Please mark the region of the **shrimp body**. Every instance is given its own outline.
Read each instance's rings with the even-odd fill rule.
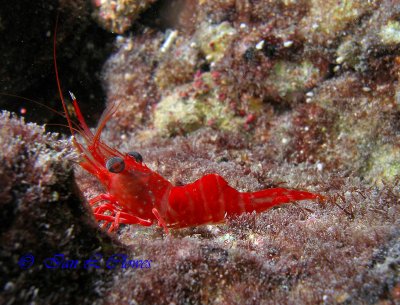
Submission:
[[[92,132],[88,127],[81,113],[75,97],[71,94],[75,111],[79,121],[78,131],[87,143],[85,147],[74,139],[74,144],[84,157],[80,164],[84,169],[96,177],[104,186],[106,192],[90,200],[96,220],[103,221],[104,228],[109,225],[109,231],[116,229],[120,223],[129,224],[139,224],[145,226],[149,226],[156,222],[167,232],[169,228],[181,228],[206,224],[220,223],[224,221],[227,216],[239,215],[246,212],[262,212],[274,206],[295,201],[308,199],[312,200],[323,199],[323,196],[305,191],[291,190],[283,188],[275,188],[254,192],[240,192],[233,188],[220,176],[216,174],[208,174],[194,182],[183,186],[175,186],[163,177],[146,166],[138,152],[123,153],[108,146],[100,140],[101,132],[107,120],[111,117],[115,107],[111,106],[105,112],[96,131]]]

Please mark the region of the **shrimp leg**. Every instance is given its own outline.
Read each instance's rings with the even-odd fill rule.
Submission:
[[[119,227],[119,223],[130,224],[139,224],[143,226],[152,226],[152,221],[140,218],[129,213],[124,212],[116,209],[116,200],[111,195],[107,194],[101,194],[90,200],[90,205],[93,207],[94,217],[95,215],[96,220],[102,220],[106,222],[102,226],[105,227],[110,223],[109,232],[111,232]],[[103,200],[109,201],[111,203],[104,203],[97,207],[92,206]],[[104,215],[104,212],[108,211],[113,215]]]
[[[115,209],[113,205],[116,201],[115,200],[111,195],[103,193],[89,200],[89,205],[93,208],[93,212],[96,219],[97,220],[104,220],[104,225],[103,223],[102,228],[106,228],[109,223],[113,223],[112,224],[109,229],[110,233],[116,225],[115,224],[116,218],[112,216],[103,214],[104,212],[109,211],[113,214],[115,214]],[[111,203],[104,203],[97,207],[93,207],[98,203],[102,201],[107,201]],[[118,219],[119,221],[119,216]]]
[[[170,233],[169,232],[168,227],[167,229],[167,225],[165,221],[161,216],[159,212],[155,207],[154,209],[153,207],[152,212],[157,219],[158,221],[158,225],[163,228],[166,234]]]
[[[107,194],[103,193],[89,200],[89,204],[92,206],[93,206],[97,203],[101,201],[106,201],[115,202],[115,199],[109,194]]]
[[[94,213],[96,219],[100,221],[102,220],[105,221],[104,227],[105,225],[106,227],[109,223],[113,223],[112,224],[109,229],[109,232],[112,232],[113,230],[118,228],[119,224],[138,224],[144,226],[151,226],[153,221],[149,220],[143,219],[133,215],[124,212],[118,211],[115,213],[113,213],[117,216],[106,215],[98,213]]]

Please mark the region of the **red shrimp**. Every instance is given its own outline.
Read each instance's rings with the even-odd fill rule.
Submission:
[[[194,182],[183,186],[176,186],[146,166],[140,154],[136,152],[123,153],[106,145],[101,139],[101,134],[107,122],[112,116],[116,109],[116,105],[107,108],[100,120],[97,128],[93,133],[88,127],[78,105],[75,96],[70,92],[79,126],[74,128],[64,100],[58,75],[56,56],[56,44],[54,39],[54,62],[58,89],[70,130],[73,135],[77,131],[85,141],[86,145],[80,144],[74,136],[73,141],[74,145],[83,156],[80,166],[98,179],[107,191],[88,201],[93,209],[95,218],[99,221],[103,221],[103,228],[109,225],[108,232],[118,229],[119,224],[138,224],[144,226],[150,226],[156,222],[168,233],[168,228],[180,228],[224,222],[227,216],[239,215],[243,213],[262,212],[274,206],[300,200],[307,200],[323,199],[323,196],[305,191],[293,190],[282,188],[274,188],[253,192],[240,192],[233,188],[219,174],[208,174]]]

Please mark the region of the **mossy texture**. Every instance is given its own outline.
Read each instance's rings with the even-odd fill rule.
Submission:
[[[219,82],[219,74],[203,73],[199,73],[193,83],[188,85],[184,85],[176,89],[173,93],[162,98],[160,102],[158,103],[154,113],[154,127],[157,132],[162,135],[175,135],[181,133],[190,133],[204,126],[211,126],[217,129],[224,130],[237,130],[246,125],[246,118],[237,114],[228,102],[225,96],[223,88]],[[261,107],[260,101],[253,100],[249,102],[249,110],[254,116]]]
[[[223,22],[223,23],[215,25],[206,23],[201,24],[196,32],[197,40],[199,44],[200,49],[205,55],[206,60],[211,63],[219,61],[223,57],[225,52],[230,45],[230,42],[234,39],[236,34],[236,30],[227,22]]]
[[[24,304],[28,303],[49,304],[69,304],[73,303],[94,304],[98,302],[99,292],[105,287],[104,280],[110,277],[105,270],[96,274],[84,269],[68,270],[59,270],[46,269],[41,262],[45,259],[61,253],[70,259],[90,258],[96,252],[110,253],[121,248],[112,243],[109,237],[98,231],[87,207],[82,204],[72,173],[71,161],[78,159],[68,140],[61,140],[54,134],[44,132],[44,127],[31,123],[27,124],[6,111],[0,113],[0,187],[1,225],[0,240],[1,244],[0,267],[3,277],[0,304]],[[36,258],[32,268],[25,270],[19,266],[20,257],[30,253]],[[99,280],[100,275],[103,280]]]
[[[111,236],[96,227],[83,199],[77,198],[69,161],[76,160],[69,143],[44,134],[43,128],[25,124],[7,113],[0,116],[0,123],[13,130],[13,138],[2,128],[0,142],[3,147],[0,175],[4,233],[1,237],[6,264],[0,265],[8,281],[3,299],[52,304],[74,303],[123,304],[396,304],[400,302],[399,255],[399,215],[400,66],[398,37],[400,4],[389,0],[364,1],[272,0],[250,1],[216,0],[174,1],[126,1],[121,14],[114,14],[105,26],[108,30],[125,33],[115,37],[115,48],[103,68],[102,78],[108,105],[119,104],[102,133],[102,140],[122,152],[139,151],[148,167],[178,186],[193,182],[206,174],[217,173],[238,190],[248,192],[274,187],[306,190],[326,196],[323,202],[304,201],[278,207],[260,214],[247,214],[227,219],[225,224],[210,225],[172,231],[167,237],[159,227],[122,226]],[[59,248],[72,255],[87,255],[97,248],[152,260],[151,268],[140,270],[118,270],[88,273],[77,272],[65,277],[43,273],[20,273],[15,263],[22,251],[37,251],[42,255]],[[87,201],[104,191],[97,180],[76,165],[75,178]],[[58,283],[50,294],[43,282]],[[96,11],[114,2],[98,1]],[[141,2],[146,4],[131,15]]]
[[[96,0],[94,2],[96,9],[95,11],[98,22],[106,29],[113,33],[123,34],[132,24],[134,20],[138,18],[140,13],[150,6],[156,0],[119,0],[115,1],[107,0]]]

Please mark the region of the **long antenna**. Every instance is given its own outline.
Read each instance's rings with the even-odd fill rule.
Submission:
[[[0,92],[0,95],[3,96],[10,97],[14,98],[19,99],[33,103],[41,107],[43,107],[62,117],[65,117],[65,114],[64,114],[41,102],[28,98],[14,94]]]
[[[60,97],[63,107],[68,123],[68,125],[72,135],[74,135],[74,129],[72,126],[71,119],[68,112],[65,101],[63,95],[59,78],[58,71],[56,55],[56,46],[57,30],[58,26],[59,14],[57,14],[57,17],[54,32],[53,48],[54,66],[56,77],[57,84]]]

